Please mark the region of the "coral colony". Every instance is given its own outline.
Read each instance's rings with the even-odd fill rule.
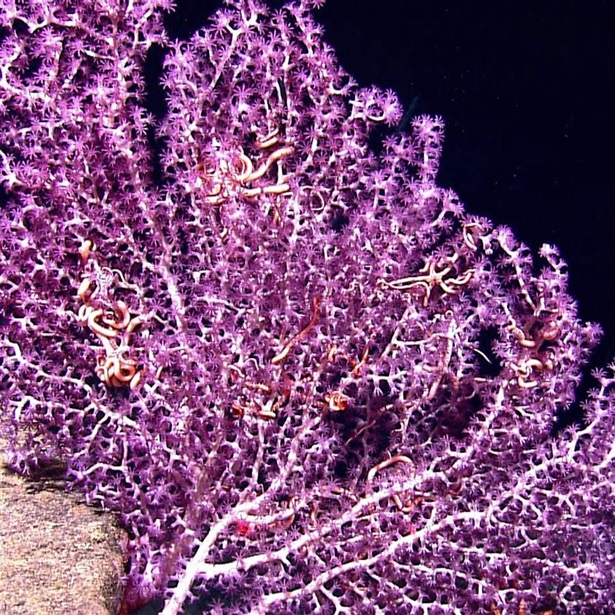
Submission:
[[[565,266],[554,247],[544,245],[536,258],[504,228],[467,213],[454,193],[435,184],[444,131],[440,118],[416,117],[407,135],[396,130],[401,106],[393,92],[361,88],[339,66],[312,14],[323,0],[301,0],[274,11],[259,0],[232,0],[185,44],[167,40],[161,20],[172,0],[0,0],[0,178],[6,203],[0,212],[0,362],[2,425],[13,467],[26,474],[55,459],[65,462],[70,483],[89,502],[116,513],[127,533],[123,612],[160,597],[167,615],[194,609],[213,614],[607,613],[614,601],[615,379],[605,371],[595,372],[597,385],[584,403],[584,425],[553,432],[554,417],[572,404],[582,368],[600,335],[599,326],[580,322],[566,288]],[[144,108],[143,60],[153,44],[167,47],[163,80],[169,112],[158,122]],[[370,150],[370,137],[377,126],[385,127],[379,155]]]

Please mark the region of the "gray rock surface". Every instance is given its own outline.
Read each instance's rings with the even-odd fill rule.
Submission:
[[[101,513],[79,502],[79,496],[65,493],[61,481],[37,480],[24,479],[0,464],[0,615],[108,615],[113,612],[113,602],[118,593],[119,581],[122,571],[122,558],[120,550],[122,535],[111,515]]]

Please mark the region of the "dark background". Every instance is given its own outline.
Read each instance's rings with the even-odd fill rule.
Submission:
[[[615,263],[615,216],[611,186],[613,171],[613,96],[615,53],[612,22],[608,2],[517,2],[507,9],[504,3],[423,0],[329,0],[317,16],[343,67],[365,86],[372,84],[397,91],[405,108],[412,107],[416,114],[440,114],[446,122],[446,138],[439,183],[458,192],[467,210],[511,227],[519,238],[535,250],[543,243],[556,244],[569,264],[571,294],[578,300],[580,317],[603,324],[605,339],[596,353],[594,364],[605,364],[615,356],[615,296],[613,270]],[[186,38],[205,23],[209,15],[222,4],[220,0],[182,0],[167,21],[172,37]],[[277,7],[284,3],[278,0],[269,3]]]

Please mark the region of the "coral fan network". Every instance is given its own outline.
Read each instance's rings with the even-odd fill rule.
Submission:
[[[442,118],[420,115],[404,131],[397,130],[403,111],[394,92],[360,87],[340,66],[313,16],[321,0],[296,1],[276,10],[257,0],[230,0],[186,43],[169,40],[162,25],[170,0],[0,1],[0,181],[7,201],[0,211],[0,424],[14,468],[28,474],[51,459],[65,462],[70,485],[89,502],[116,513],[128,536],[121,608],[128,611],[161,597],[165,615],[187,612],[191,603],[207,613],[605,613],[615,598],[613,376],[597,370],[595,387],[584,402],[584,423],[553,434],[554,417],[573,403],[582,368],[601,334],[598,325],[581,322],[567,288],[565,265],[556,248],[545,244],[536,257],[507,229],[466,211],[455,193],[436,184],[444,130]],[[168,111],[160,122],[146,111],[143,64],[152,45],[166,48],[162,78]]]

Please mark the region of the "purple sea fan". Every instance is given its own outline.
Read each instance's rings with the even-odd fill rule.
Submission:
[[[2,431],[11,443],[11,464],[24,473],[52,458],[66,461],[71,485],[92,502],[116,512],[129,534],[125,602],[130,606],[164,595],[166,614],[179,613],[193,600],[203,612],[252,613],[602,612],[613,599],[613,386],[606,374],[589,398],[585,427],[551,436],[555,412],[568,406],[600,329],[580,322],[566,288],[564,265],[554,247],[543,246],[539,274],[528,250],[505,228],[466,213],[454,193],[435,185],[443,135],[441,118],[415,117],[409,134],[390,133],[377,157],[368,146],[376,126],[394,126],[402,115],[394,93],[360,88],[340,67],[310,14],[317,2],[298,2],[274,12],[252,0],[229,2],[188,43],[166,42],[159,15],[170,3],[131,1],[4,5],[0,74],[1,178],[9,199],[1,214],[1,366]],[[142,62],[152,43],[168,44],[163,77],[169,113],[155,130],[160,148],[151,153],[146,141],[153,122],[143,109]],[[153,155],[160,155],[162,182],[152,180]]]

